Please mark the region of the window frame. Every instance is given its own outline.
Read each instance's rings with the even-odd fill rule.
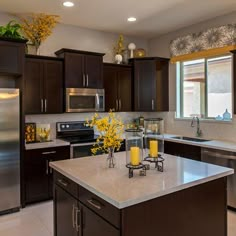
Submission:
[[[183,113],[184,107],[184,99],[183,95],[184,87],[184,68],[183,63],[195,60],[199,60],[197,59],[191,59],[193,60],[180,61],[176,63],[176,114],[176,119],[192,119],[192,117],[185,117],[183,116],[184,112]],[[208,75],[208,60],[210,59],[227,56],[230,56],[231,60],[231,94],[232,113],[232,117],[230,121],[232,121],[234,112],[233,109],[233,97],[234,99],[233,90],[233,55],[230,53],[220,55],[202,58],[198,58],[204,60],[204,73],[205,79],[204,100],[204,117],[199,117],[200,119],[209,120],[215,120],[215,117],[208,117]],[[225,123],[225,120],[221,120],[224,121]]]

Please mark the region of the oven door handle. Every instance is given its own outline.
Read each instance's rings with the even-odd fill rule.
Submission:
[[[82,146],[86,146],[93,145],[96,143],[94,142],[90,142],[88,143],[81,143],[71,144],[71,147]]]

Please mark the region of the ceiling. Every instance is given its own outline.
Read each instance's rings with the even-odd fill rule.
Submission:
[[[41,12],[60,15],[62,23],[74,25],[87,28],[136,36],[147,38],[155,37],[169,32],[219,16],[236,10],[236,0],[141,0],[72,0],[76,5],[72,8],[66,8],[62,6],[63,0],[6,0],[0,2],[0,11],[14,13],[29,13],[33,12],[37,13]],[[134,15],[138,20],[135,22],[127,22],[127,18]]]

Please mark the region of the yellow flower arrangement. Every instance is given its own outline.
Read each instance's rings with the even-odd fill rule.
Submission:
[[[111,110],[108,115],[102,118],[101,119],[97,113],[95,113],[95,114],[90,121],[87,121],[90,127],[95,127],[99,132],[99,137],[98,137],[94,146],[91,150],[93,154],[95,154],[99,151],[105,152],[109,152],[109,149],[112,148],[119,150],[121,145],[122,139],[122,135],[124,130],[124,126],[121,120],[115,116],[115,115]]]
[[[58,22],[59,18],[59,16],[55,15],[49,15],[42,13],[38,13],[40,14],[32,14],[25,17],[23,17],[19,16],[20,19],[22,23],[21,24],[21,28],[26,38],[30,40],[32,44],[36,46],[36,48],[40,46],[40,45],[46,38],[52,34],[52,30]]]
[[[118,38],[117,44],[114,48],[115,54],[122,54],[125,49],[124,44],[124,39],[123,35],[119,35],[119,40]]]

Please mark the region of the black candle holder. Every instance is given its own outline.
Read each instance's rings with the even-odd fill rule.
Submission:
[[[146,161],[150,163],[155,163],[155,167],[157,170],[158,171],[163,172],[164,170],[164,159],[159,153],[157,157],[151,157],[149,154],[148,157],[147,157],[143,160]]]
[[[141,163],[139,165],[135,165],[127,164],[126,166],[129,170],[129,178],[132,178],[133,176],[134,169],[135,170],[140,170],[139,173],[140,176],[146,176],[146,170],[150,169],[149,166],[150,165],[146,165]]]

